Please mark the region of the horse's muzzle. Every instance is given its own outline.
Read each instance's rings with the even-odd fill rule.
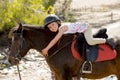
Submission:
[[[8,56],[8,60],[11,65],[15,65],[19,64],[19,61],[21,61],[17,58],[10,56]]]

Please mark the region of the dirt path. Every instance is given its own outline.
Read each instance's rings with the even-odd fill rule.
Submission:
[[[78,9],[82,7],[90,7],[95,6],[108,5],[117,3],[119,0],[72,0],[71,8],[74,9]]]
[[[31,49],[27,56],[23,59],[22,60],[19,65],[21,77],[22,77],[22,80],[51,80],[51,72],[48,67],[43,57],[41,57],[39,53],[35,50],[33,50]],[[19,74],[18,76],[17,66],[11,66],[11,67],[3,69],[4,70],[0,70],[0,80],[19,80]]]

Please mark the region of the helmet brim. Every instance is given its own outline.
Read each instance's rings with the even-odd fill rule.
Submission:
[[[44,27],[47,27],[50,23],[59,21],[62,22],[59,20],[53,20],[55,21],[51,21],[44,25]]]

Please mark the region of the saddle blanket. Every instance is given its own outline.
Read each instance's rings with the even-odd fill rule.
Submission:
[[[98,45],[97,51],[94,51],[94,50],[93,51],[90,51],[90,53],[88,53],[89,54],[89,56],[87,56],[88,57],[88,60],[92,60],[92,62],[100,62],[100,61],[112,60],[112,59],[115,59],[117,55],[116,50],[115,49],[111,49],[111,47],[108,45],[107,44],[100,44]],[[84,60],[83,57],[81,57],[80,53],[77,52],[74,46],[75,45],[76,41],[74,40],[71,45],[71,51],[72,51],[72,53],[75,58],[80,61]],[[94,60],[89,58],[93,58],[94,56],[96,56],[96,58]],[[94,53],[92,54],[92,52],[94,51]],[[96,54],[97,54],[97,57]],[[97,52],[95,53],[95,52]]]

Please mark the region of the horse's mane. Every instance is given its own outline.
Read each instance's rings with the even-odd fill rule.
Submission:
[[[23,24],[22,26],[23,30],[30,30],[34,32],[40,32],[45,30],[44,27],[40,26],[32,25]],[[13,34],[13,32],[18,31],[16,30],[20,27],[19,26],[18,24],[17,26],[12,28],[9,33],[8,36],[8,38],[12,38]]]
[[[23,27],[24,29],[28,29],[37,30],[43,30],[45,28],[41,26],[31,25],[24,24]]]

